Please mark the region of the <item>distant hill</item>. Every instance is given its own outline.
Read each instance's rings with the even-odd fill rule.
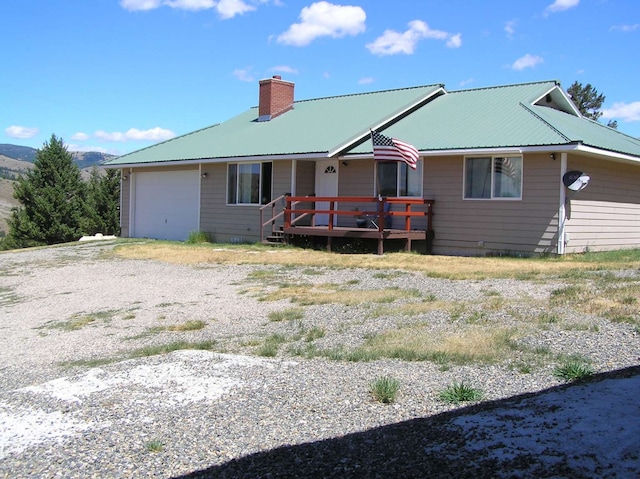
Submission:
[[[34,148],[23,146],[8,144],[0,144],[0,155],[13,159],[31,162],[35,160],[37,150]]]
[[[35,161],[37,149],[31,147],[9,144],[0,144],[0,157],[5,157],[11,159],[24,161],[32,163]],[[74,162],[82,169],[88,168],[94,165],[99,165],[115,157],[116,156],[99,152],[71,152]]]
[[[13,187],[15,179],[29,170],[33,168],[33,162],[35,159],[37,150],[34,148],[9,144],[0,144],[0,236],[6,233],[7,229],[6,219],[10,216],[11,208],[20,205],[13,197]],[[74,162],[79,166],[83,178],[88,179],[92,166],[98,166],[116,156],[97,152],[71,152]]]

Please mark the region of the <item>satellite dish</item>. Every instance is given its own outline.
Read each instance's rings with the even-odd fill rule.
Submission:
[[[586,187],[590,181],[590,177],[584,173],[580,171],[575,170],[567,172],[563,175],[563,183],[565,187],[572,191],[576,192],[580,191]]]

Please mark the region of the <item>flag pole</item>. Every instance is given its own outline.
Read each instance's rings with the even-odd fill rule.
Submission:
[[[377,166],[377,163],[375,159],[375,152],[374,155],[374,172],[376,179],[376,191],[379,201],[381,197],[380,190],[380,183],[379,170]],[[370,129],[370,132],[372,144],[372,152],[376,151],[375,150],[375,146],[373,142],[373,130]]]

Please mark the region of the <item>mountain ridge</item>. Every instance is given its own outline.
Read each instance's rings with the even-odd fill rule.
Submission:
[[[30,147],[12,144],[0,144],[0,155],[10,159],[34,163],[38,149]],[[81,170],[95,165],[98,166],[111,159],[117,156],[99,152],[91,151],[89,152],[69,152],[72,156],[74,162],[78,165]]]

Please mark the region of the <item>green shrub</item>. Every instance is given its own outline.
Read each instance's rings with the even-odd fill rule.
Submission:
[[[462,382],[459,383],[455,382],[450,385],[444,390],[439,393],[440,400],[452,404],[458,404],[462,402],[477,401],[481,399],[483,395],[481,390],[472,387]]]
[[[188,244],[194,244],[211,243],[211,236],[209,233],[202,231],[191,231],[186,241],[184,241]]]
[[[593,375],[594,371],[589,362],[586,360],[577,358],[579,359],[568,359],[554,369],[553,373],[555,377],[567,381],[574,381],[587,378]]]
[[[159,440],[151,440],[145,444],[145,447],[147,451],[156,453],[162,451],[164,447],[164,444]]]
[[[387,404],[392,403],[395,399],[400,387],[400,383],[397,379],[387,376],[383,376],[372,381],[369,385],[369,389],[374,398],[379,402]]]

